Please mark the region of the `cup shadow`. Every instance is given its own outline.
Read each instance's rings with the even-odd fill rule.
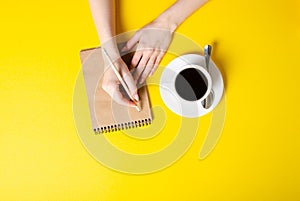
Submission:
[[[224,63],[220,58],[218,55],[219,55],[219,48],[218,50],[219,42],[217,41],[213,41],[212,44],[213,50],[212,48],[212,53],[211,57],[214,62],[219,69],[222,75],[224,84],[224,87],[226,90],[227,86],[227,75],[225,70]]]

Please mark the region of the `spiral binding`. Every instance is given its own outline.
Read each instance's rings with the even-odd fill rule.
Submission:
[[[127,129],[140,127],[150,125],[152,123],[152,119],[150,118],[146,119],[140,120],[130,122],[117,124],[108,126],[101,127],[95,128],[93,129],[95,134],[99,134],[110,133],[116,131],[123,130]]]

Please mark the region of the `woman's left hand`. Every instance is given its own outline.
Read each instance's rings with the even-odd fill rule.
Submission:
[[[135,68],[133,75],[134,80],[141,85],[144,81],[145,83],[146,78],[150,76],[154,73],[167,50],[171,42],[173,35],[173,30],[169,27],[158,21],[153,21],[142,28],[136,32],[132,38],[128,41],[125,46],[122,50],[127,51],[134,47],[138,43],[137,48],[135,53],[131,62],[131,68]]]

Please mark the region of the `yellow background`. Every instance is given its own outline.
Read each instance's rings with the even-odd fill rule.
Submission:
[[[211,154],[204,160],[198,160],[199,149],[203,141],[203,136],[197,137],[189,151],[171,167],[156,173],[138,176],[119,173],[102,166],[88,154],[79,140],[73,120],[72,101],[74,85],[80,68],[79,51],[99,44],[87,1],[45,1],[30,0],[26,1],[6,1],[1,3],[0,12],[1,37],[0,70],[0,200],[197,200],[300,200],[300,136],[299,78],[300,74],[299,49],[300,43],[300,4],[299,0],[279,1],[240,1],[236,0],[220,1],[211,1],[186,20],[177,31],[192,39],[202,46],[208,43],[214,44],[213,59],[222,70],[226,86],[226,120],[221,139]],[[137,29],[153,19],[174,1],[159,0],[145,1],[121,0],[120,7],[121,31]],[[204,122],[209,123],[204,117]]]

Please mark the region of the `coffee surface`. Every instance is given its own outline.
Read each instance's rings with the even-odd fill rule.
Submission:
[[[204,96],[207,90],[207,80],[203,74],[202,75],[201,71],[195,68],[187,68],[180,72],[177,76],[175,82],[175,88],[178,94],[184,99],[188,101],[196,101],[200,99],[200,98]]]

